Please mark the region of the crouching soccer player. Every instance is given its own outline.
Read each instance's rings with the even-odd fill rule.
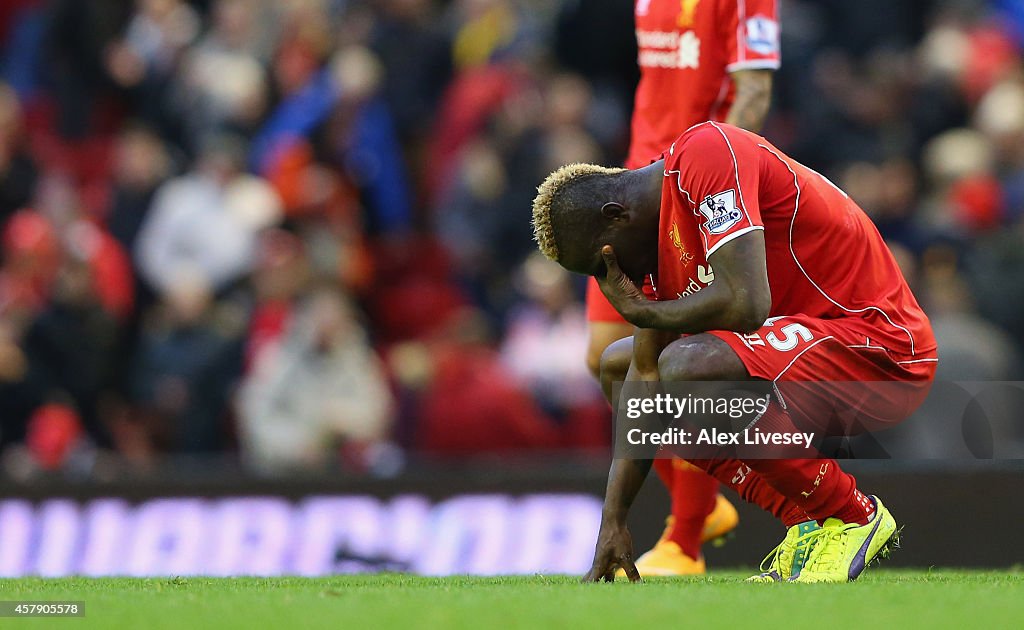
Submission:
[[[532,211],[536,239],[542,252],[568,270],[597,277],[602,291],[620,314],[635,326],[634,335],[612,345],[603,355],[601,369],[606,390],[613,381],[883,381],[918,384],[920,395],[877,399],[860,410],[876,422],[895,423],[909,415],[926,393],[937,363],[936,344],[929,324],[877,230],[859,207],[823,176],[789,158],[761,137],[724,123],[706,122],[684,132],[658,162],[633,171],[580,164],[564,166],[542,183]],[[832,459],[740,459],[724,458],[691,461],[750,501],[773,513],[789,529],[784,541],[767,557],[758,581],[835,582],[853,580],[897,538],[897,523],[881,501],[858,490],[855,480]],[[594,563],[585,580],[612,579],[617,568],[638,581],[625,517],[651,466],[651,460],[615,459],[611,466]],[[830,420],[802,417],[775,404],[755,424],[763,431],[791,431]],[[637,287],[648,280],[656,297],[650,301]]]

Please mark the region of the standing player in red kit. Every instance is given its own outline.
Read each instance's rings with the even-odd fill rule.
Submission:
[[[707,120],[720,120],[755,132],[760,130],[771,101],[772,72],[780,66],[776,0],[636,0],[634,13],[641,75],[635,96],[627,168],[639,168],[655,161],[681,130]],[[636,562],[647,575],[674,575],[704,573],[706,567],[700,550],[702,543],[721,536],[736,527],[739,519],[733,506],[718,493],[718,481],[678,459],[657,459],[654,468],[670,493],[671,511],[665,531],[656,545]],[[613,342],[632,334],[632,326],[608,303],[592,279],[587,288],[587,314],[590,332],[587,362],[595,376],[599,376],[601,354]]]
[[[596,276],[603,294],[623,317],[636,327],[634,336],[611,345],[602,361],[602,380],[706,382],[756,379],[780,385],[810,381],[896,383],[911,387],[907,395],[861,399],[857,418],[885,425],[903,420],[920,403],[933,377],[937,360],[936,343],[929,323],[873,223],[849,197],[821,175],[791,159],[761,137],[729,125],[709,121],[684,131],[656,163],[633,171],[578,164],[566,166],[551,174],[540,187],[533,211],[535,235],[542,252],[571,271]],[[835,582],[853,580],[897,539],[896,521],[879,500],[859,492],[854,479],[830,459],[739,459],[723,457],[691,462],[782,520],[789,530],[757,581]],[[633,580],[639,579],[625,522],[627,511],[651,466],[651,459],[615,459],[610,469],[600,534],[589,580],[608,579],[620,568]],[[819,415],[802,413],[800,407],[775,401],[751,425],[760,431],[787,432],[809,429],[828,435],[831,421],[846,410],[837,397]],[[638,287],[648,282],[656,299],[650,301]]]

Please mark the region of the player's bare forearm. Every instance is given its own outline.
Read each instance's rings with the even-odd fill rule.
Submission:
[[[621,459],[613,461],[606,490],[605,517],[624,518],[637,493],[642,485],[652,465],[652,460],[630,460]],[[658,369],[658,360],[662,351],[673,340],[678,338],[678,333],[649,329],[636,328],[634,332],[633,358],[626,376],[627,381],[636,383],[640,381],[642,387],[651,389],[648,393],[653,394],[659,380]]]
[[[636,328],[634,334],[633,357],[626,376],[626,381],[634,383],[633,387],[649,390],[644,393],[654,395],[659,380],[658,360],[662,351],[674,339],[679,338],[677,333],[648,329]],[[605,516],[613,518],[624,517],[647,475],[652,464],[651,460],[614,460],[609,475],[605,503]]]
[[[624,523],[629,510],[652,467],[653,459],[615,459],[612,463],[609,473],[602,517],[602,522],[619,524]]]
[[[739,70],[730,74],[735,86],[735,97],[725,122],[755,132],[759,132],[763,125],[770,107],[772,87],[772,71],[767,69],[758,69],[754,70]]]
[[[738,304],[734,292],[723,284],[716,287],[712,285],[697,293],[674,300],[650,302],[631,309],[629,315],[622,314],[636,325],[657,330],[673,330],[688,334],[693,334],[713,330],[733,330],[744,333],[748,328],[756,328],[761,324],[753,325],[754,318],[745,314],[747,309]]]
[[[616,290],[622,283],[617,280],[621,274],[612,256],[611,265],[605,257],[609,267],[608,278],[598,280],[600,285],[612,304],[626,320],[640,328],[691,334],[714,330],[729,330],[739,332],[750,332],[761,326],[768,315],[771,305],[771,298],[766,269],[763,231],[755,230],[728,242],[712,255],[709,261],[715,273],[715,280],[702,290],[676,300],[652,301],[637,297],[635,293]]]
[[[629,510],[652,467],[653,460],[647,459],[615,459],[610,467],[600,528],[593,564],[583,581],[612,580],[616,569],[621,567],[631,581],[640,581],[640,576],[632,558],[632,541],[626,522]],[[677,334],[648,329],[635,329],[633,337],[633,357],[625,379],[634,383],[634,387],[649,388],[652,395],[658,380],[658,358],[666,345],[679,336]]]
[[[583,582],[613,581],[616,569],[621,568],[631,582],[641,581],[641,577],[634,563],[632,539],[626,522],[626,518],[630,507],[651,468],[652,460],[639,460],[615,459],[610,469],[603,512],[592,567],[583,578]]]
[[[633,351],[630,363],[624,380],[629,383],[631,395],[640,395],[653,397],[656,393],[660,379],[658,363],[662,351],[674,340],[679,338],[678,332],[650,329],[635,328],[633,336]],[[620,398],[616,397],[612,402],[616,405],[620,404]]]

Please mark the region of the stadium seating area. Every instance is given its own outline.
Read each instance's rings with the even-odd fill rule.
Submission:
[[[136,0],[6,0],[0,14],[0,469],[20,479],[50,470],[88,477],[113,460],[143,469],[179,456],[231,457],[259,474],[323,469],[389,475],[409,456],[456,457],[604,447],[609,440],[610,415],[583,362],[582,282],[534,254],[528,210],[537,183],[553,168],[572,161],[618,163],[623,159],[636,68],[630,2],[510,0]],[[940,346],[939,380],[1020,380],[1024,339],[1024,15],[1018,2],[784,0],[782,6],[783,62],[765,135],[796,158],[831,177],[873,217],[934,323]]]

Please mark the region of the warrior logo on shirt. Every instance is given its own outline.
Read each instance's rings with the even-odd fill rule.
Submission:
[[[726,232],[743,217],[736,205],[735,196],[735,190],[731,189],[720,193],[706,197],[699,207],[700,212],[704,215],[707,220],[703,226],[712,234],[721,234]]]

